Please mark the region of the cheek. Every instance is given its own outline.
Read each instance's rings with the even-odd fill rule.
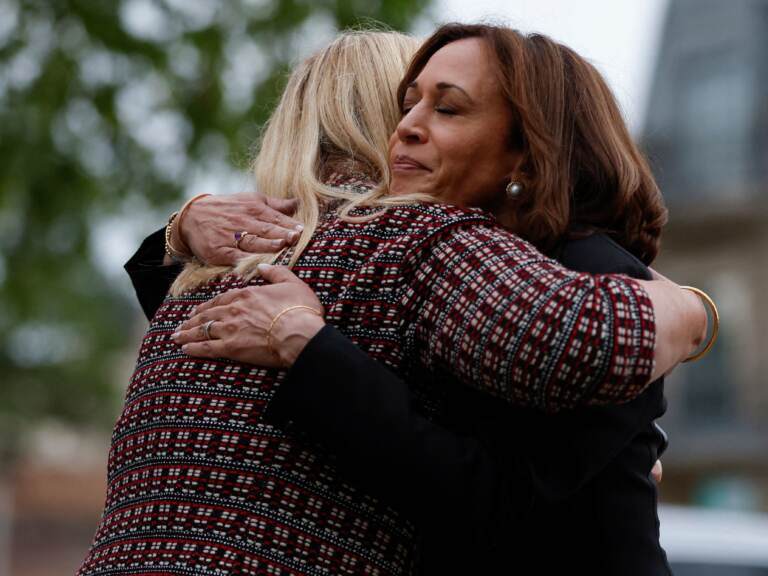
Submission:
[[[514,158],[516,154],[510,150],[509,144],[507,139],[500,129],[489,130],[479,148],[476,157],[478,168],[482,167],[482,170],[487,178],[496,182],[504,180],[514,169]]]
[[[440,172],[447,178],[456,183],[464,180],[474,172],[479,156],[480,146],[482,142],[479,136],[467,130],[456,130],[450,131],[446,130],[442,135],[435,135],[434,139],[438,152]]]
[[[450,195],[453,202],[468,206],[483,206],[493,201],[502,188],[505,171],[506,160],[491,143],[486,135],[465,133],[463,138],[457,140],[450,146],[445,146],[441,161],[441,166],[446,188],[451,190]]]

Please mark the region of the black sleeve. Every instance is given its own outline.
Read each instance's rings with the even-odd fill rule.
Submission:
[[[529,463],[533,472],[536,501],[524,531],[512,538],[521,552],[515,558],[515,569],[522,574],[546,574],[581,573],[635,575],[671,575],[664,551],[659,544],[656,484],[650,477],[651,468],[666,444],[666,438],[653,421],[665,412],[663,380],[657,380],[631,402],[615,406],[585,407],[571,412],[547,416],[532,413],[525,424],[529,435]],[[616,272],[643,279],[650,279],[650,272],[646,266],[607,236],[598,234],[587,238],[568,242],[560,259],[568,267],[595,273]],[[497,557],[504,560],[502,547]]]
[[[649,402],[647,393],[642,399],[620,407],[605,407],[595,423],[583,413],[562,415],[560,423],[537,413],[528,419],[520,409],[506,417],[486,419],[482,429],[458,434],[431,421],[417,411],[413,394],[407,384],[369,356],[329,325],[306,346],[270,405],[268,415],[278,426],[286,426],[333,451],[346,475],[417,518],[425,536],[421,552],[433,561],[448,557],[457,562],[483,550],[489,550],[525,522],[536,496],[562,501],[596,475],[624,447],[641,422],[649,420],[661,397]],[[617,253],[615,244],[603,236],[569,244],[563,259],[574,268],[599,273],[612,271],[643,278],[648,271],[621,251]],[[453,555],[444,554],[445,548],[458,545]]]
[[[132,281],[137,297],[147,319],[151,319],[163,301],[171,285],[182,269],[181,264],[163,265],[163,261],[165,254],[165,229],[163,228],[146,237],[140,247],[124,266]]]
[[[627,447],[639,430],[664,413],[666,406],[663,394],[663,380],[659,380],[632,401],[619,405],[582,407],[576,410],[554,415],[531,414],[526,424],[531,433],[529,445],[529,458],[536,480],[535,492],[550,501],[562,501],[571,497],[596,476]],[[588,237],[567,242],[559,259],[567,268],[596,274],[619,273],[643,280],[650,279],[651,273],[644,264],[605,234],[595,234]]]
[[[462,436],[435,424],[416,410],[413,395],[406,383],[380,363],[372,359],[333,327],[327,325],[311,340],[297,360],[269,406],[268,417],[276,424],[306,435],[335,453],[340,467],[350,477],[417,520],[430,541],[444,546],[454,542],[463,546],[463,551],[492,546],[505,530],[505,523],[511,519],[522,518],[533,503],[528,468],[522,455],[507,438],[503,451],[489,444],[499,436],[488,430],[480,436]]]

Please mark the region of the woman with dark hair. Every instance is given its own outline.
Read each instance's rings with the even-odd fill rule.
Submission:
[[[545,205],[574,185],[557,149],[569,126],[554,138],[546,132],[547,117],[531,98],[515,101],[516,94],[496,68],[507,60],[493,54],[512,50],[517,34],[505,29],[454,26],[441,29],[418,54],[401,90],[404,116],[390,145],[391,197],[376,189],[345,207],[352,220],[329,213],[296,262],[294,270],[318,292],[328,317],[369,353],[410,379],[420,405],[432,408],[436,420],[450,422],[469,396],[478,403],[457,425],[484,438],[505,440],[497,434],[481,434],[484,423],[509,422],[488,417],[500,406],[468,391],[467,383],[521,404],[553,410],[590,403],[611,403],[636,397],[653,377],[660,375],[689,354],[704,330],[703,310],[697,300],[667,282],[637,282],[618,276],[593,276],[568,272],[503,230],[479,211],[460,207],[477,205],[495,210],[514,231],[530,229],[532,238],[544,239],[546,226],[557,229],[556,211],[538,214],[527,191],[541,192]],[[215,296],[173,337],[186,353],[280,366],[291,356],[287,348],[272,343],[313,336],[321,329],[316,313],[294,303],[270,317],[242,305],[257,288],[246,287]],[[643,164],[623,166],[617,177],[629,205],[640,184],[654,184]],[[177,322],[179,310],[203,299],[183,294],[167,298],[152,321],[159,326]],[[449,373],[463,385],[434,387],[434,375]],[[214,281],[205,298],[233,284]],[[252,372],[264,389],[271,372]],[[609,181],[616,172],[595,167],[596,174]],[[529,144],[537,138],[553,147],[548,150]],[[290,332],[307,318],[308,332]],[[556,99],[558,85],[541,94]],[[620,135],[605,145],[625,146]],[[292,279],[288,281],[297,291],[306,289]],[[633,157],[618,150],[619,160]],[[382,415],[391,414],[384,399]],[[459,207],[431,203],[436,199]],[[312,384],[319,389],[326,383],[315,380]]]

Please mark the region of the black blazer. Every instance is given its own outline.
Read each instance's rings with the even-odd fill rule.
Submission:
[[[656,487],[648,473],[667,443],[653,421],[664,413],[663,382],[657,381],[635,400],[621,406],[587,407],[553,416],[507,406],[444,375],[421,375],[438,380],[446,395],[437,415],[426,416],[406,383],[364,353],[332,326],[327,326],[306,346],[270,405],[268,415],[276,425],[286,426],[335,452],[340,467],[353,480],[410,514],[422,528],[420,574],[558,574],[575,570],[591,573],[648,576],[670,573],[663,550],[659,547]],[[566,242],[558,259],[572,269],[597,273],[621,273],[640,278],[651,277],[645,265],[603,234]],[[147,318],[155,313],[180,267],[161,267],[164,241],[161,230],[149,237],[126,265]]]

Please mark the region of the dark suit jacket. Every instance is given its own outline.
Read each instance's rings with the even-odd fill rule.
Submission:
[[[657,382],[631,403],[610,407],[587,407],[554,416],[507,406],[453,380],[449,375],[421,375],[438,380],[446,395],[437,415],[427,417],[406,383],[368,356],[334,328],[327,325],[305,348],[269,407],[268,415],[276,425],[289,427],[332,450],[349,477],[412,515],[422,528],[421,574],[558,574],[568,572],[646,576],[671,573],[659,544],[655,485],[649,477],[650,469],[665,445],[665,438],[652,421],[664,413],[663,383]],[[566,242],[558,259],[570,268],[595,273],[617,272],[640,278],[649,278],[647,267],[603,234]],[[150,236],[126,266],[147,317],[154,315],[179,267],[160,267],[163,255],[162,230]]]

